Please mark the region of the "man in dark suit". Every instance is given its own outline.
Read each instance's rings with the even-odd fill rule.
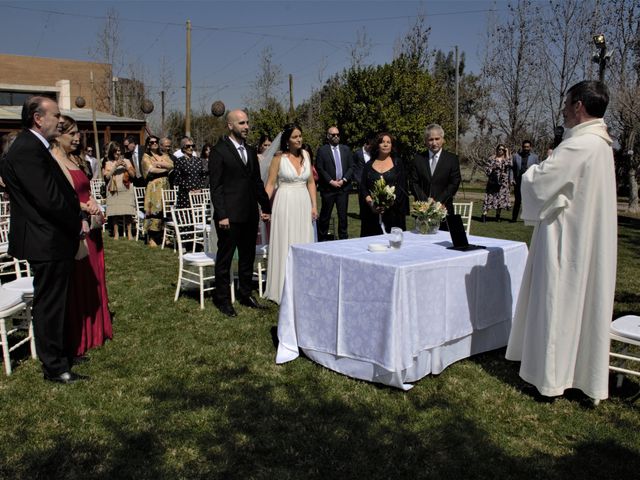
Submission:
[[[525,140],[522,144],[522,148],[520,152],[514,154],[512,161],[512,182],[514,189],[515,200],[513,209],[511,222],[516,222],[521,208],[521,188],[522,176],[529,167],[540,163],[538,156],[534,153],[531,152],[532,148],[531,141]]]
[[[218,309],[227,316],[237,316],[231,302],[229,285],[231,264],[235,250],[238,249],[238,270],[239,284],[237,297],[240,304],[254,308],[263,308],[251,294],[258,224],[258,203],[262,209],[261,219],[267,222],[270,218],[271,206],[261,178],[257,154],[254,148],[245,144],[249,129],[249,122],[246,113],[240,109],[227,113],[227,124],[230,136],[224,137],[213,147],[209,163],[211,196],[214,209],[215,226],[218,237],[218,248],[215,267],[215,282],[216,286],[215,303]]]
[[[125,148],[125,152],[124,154],[125,158],[129,159],[134,166],[136,171],[135,177],[133,181],[134,186],[139,187],[146,187],[146,181],[143,176],[141,167],[144,154],[144,149],[142,145],[139,145],[135,136],[130,135],[125,138],[123,143]]]
[[[370,155],[371,147],[375,139],[375,135],[369,135],[365,144],[361,147],[354,150],[353,155],[354,163],[353,176],[353,180],[359,184],[362,182],[362,176],[365,166],[371,159]],[[365,201],[362,195],[358,195],[359,203],[360,219],[362,219],[363,211],[370,208]]]
[[[33,320],[37,354],[43,364],[44,379],[64,383],[72,383],[84,377],[71,372],[71,362],[64,350],[64,332],[67,291],[75,254],[78,248],[81,234],[81,215],[78,197],[49,150],[49,142],[59,136],[62,128],[59,107],[53,99],[36,96],[26,100],[22,110],[22,122],[24,129],[17,137],[8,154],[2,170],[2,176],[10,195],[10,210],[9,255],[19,259],[25,259],[30,263],[34,277]]]
[[[320,241],[326,240],[328,236],[328,229],[334,205],[336,206],[338,217],[338,235],[340,239],[348,239],[347,226],[347,219],[348,197],[354,166],[352,154],[349,148],[345,145],[340,144],[340,134],[337,127],[333,126],[327,130],[327,143],[319,148],[316,155],[316,167],[319,177],[318,185],[322,203],[318,224],[318,236]]]
[[[417,201],[425,201],[430,197],[446,206],[449,214],[454,214],[453,200],[461,181],[460,166],[458,156],[442,149],[445,139],[444,130],[439,124],[429,124],[425,130],[425,141],[428,151],[423,153],[417,153],[410,164],[409,171],[409,185]]]

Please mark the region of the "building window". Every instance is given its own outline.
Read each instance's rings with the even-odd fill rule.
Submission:
[[[34,95],[38,95],[50,98],[57,101],[57,97],[55,92],[36,92],[20,91],[0,90],[0,105],[5,106],[22,106],[27,98]]]

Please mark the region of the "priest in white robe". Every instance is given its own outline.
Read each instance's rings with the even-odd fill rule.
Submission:
[[[595,400],[608,398],[608,373],[609,329],[612,318],[616,276],[617,242],[617,221],[616,190],[612,144],[603,119],[609,98],[606,86],[598,81],[583,81],[568,90],[563,111],[565,138],[544,162],[528,169],[522,180],[523,220],[535,226],[506,354],[506,359],[521,361],[520,377],[534,385],[543,396],[559,396],[568,388],[577,388]]]

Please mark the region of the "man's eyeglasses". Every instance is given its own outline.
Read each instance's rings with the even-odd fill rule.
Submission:
[[[194,148],[195,145],[193,144],[188,144],[184,146],[185,149],[192,148]]]

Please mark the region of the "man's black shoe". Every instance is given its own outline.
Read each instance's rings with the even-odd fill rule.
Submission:
[[[231,304],[227,303],[215,303],[215,305],[218,309],[220,312],[229,317],[236,317],[237,315],[236,311],[235,310]]]
[[[65,384],[69,384],[74,383],[81,380],[88,380],[89,378],[88,376],[77,374],[71,371],[67,371],[55,376],[50,375],[45,373],[43,378],[48,381],[60,383]]]
[[[239,303],[245,306],[256,309],[264,309],[267,307],[258,303],[257,300],[252,296],[248,296],[246,297],[239,297],[238,300]]]

